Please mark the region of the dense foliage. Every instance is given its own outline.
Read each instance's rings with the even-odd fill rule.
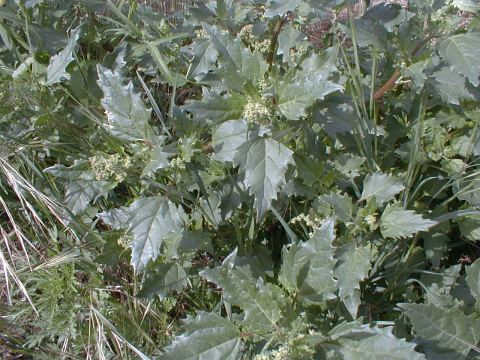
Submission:
[[[0,156],[0,260],[3,284],[0,317],[0,348],[4,357],[116,359],[354,359],[480,359],[480,106],[480,3],[476,0],[422,0],[350,3],[343,0],[199,1],[186,8],[172,2],[169,14],[158,12],[152,4],[121,0],[2,0],[0,11]]]

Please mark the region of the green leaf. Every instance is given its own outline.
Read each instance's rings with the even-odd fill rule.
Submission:
[[[132,257],[131,262],[136,273],[141,272],[149,261],[157,258],[159,254],[162,243],[169,234],[182,234],[184,227],[184,213],[181,207],[178,207],[167,199],[161,196],[156,196],[140,199],[134,202],[129,206],[127,211],[129,218],[126,225],[129,232],[133,235],[132,248]]]
[[[476,13],[480,12],[480,1],[478,0],[453,0],[452,4],[460,10],[469,12]]]
[[[181,335],[176,337],[170,346],[165,348],[165,352],[161,359],[168,360],[236,360],[241,344],[241,333],[232,322],[214,313],[198,312],[195,318],[188,316],[183,327],[186,331]]]
[[[78,180],[76,181],[72,181],[67,184],[65,190],[65,201],[68,208],[76,215],[81,213],[89,207],[91,201],[107,194],[113,187],[113,183],[108,181],[92,181]]]
[[[129,218],[128,209],[127,207],[121,207],[119,208],[113,209],[99,213],[98,212],[97,216],[103,223],[112,228],[117,230],[125,228],[127,222]]]
[[[257,52],[252,53],[248,47],[238,38],[233,39],[228,33],[220,31],[217,27],[202,24],[209,35],[211,42],[215,47],[218,52],[222,65],[219,70],[215,71],[225,85],[226,85],[232,90],[239,92],[244,92],[245,85],[249,82],[254,85],[258,84],[263,77],[268,67],[268,66],[261,53]]]
[[[83,160],[75,161],[72,166],[67,167],[61,164],[57,164],[42,170],[46,173],[50,174],[55,177],[68,180],[88,180],[92,181],[96,178],[94,174],[91,170],[88,162]]]
[[[152,298],[158,295],[162,300],[172,291],[180,292],[188,283],[188,277],[183,267],[176,263],[168,263],[166,264],[162,264],[156,265],[155,269],[158,273],[150,275],[143,284],[141,290],[138,294],[139,297]]]
[[[157,45],[151,42],[146,44],[154,60],[161,72],[161,73],[165,78],[169,84],[173,86],[180,87],[186,84],[187,80],[184,75],[177,72],[173,72],[173,71],[169,69],[167,63],[160,52]]]
[[[383,237],[387,238],[389,237],[398,239],[399,238],[406,238],[411,237],[421,231],[426,231],[431,227],[437,224],[436,222],[428,219],[425,219],[420,215],[411,210],[404,210],[400,204],[394,204],[392,205],[388,204],[381,217],[380,229]]]
[[[155,172],[155,171],[159,169],[168,168],[170,165],[168,159],[173,155],[164,151],[162,146],[158,145],[150,151],[150,158],[148,162],[142,170],[141,177],[148,176]]]
[[[418,338],[417,341],[422,347],[429,358],[443,360],[449,360],[464,359],[467,354],[473,349],[480,350],[477,346],[480,339],[480,320],[476,319],[472,316],[466,316],[460,309],[447,309],[425,304],[399,304],[398,306],[403,310],[413,326],[415,333]]]
[[[358,247],[354,244],[350,243],[338,249],[336,257],[338,258],[337,266],[334,271],[334,275],[337,280],[337,285],[339,298],[343,301],[347,298],[346,304],[357,304],[351,308],[347,307],[353,318],[356,318],[358,305],[359,305],[359,291],[360,287],[359,283],[367,277],[371,268],[372,252],[369,245]]]
[[[297,29],[292,26],[285,26],[278,36],[278,47],[277,54],[283,55],[282,62],[290,62],[290,49],[296,47],[300,41],[306,40],[306,36],[301,31]]]
[[[294,154],[294,159],[298,175],[303,181],[306,185],[311,186],[315,184],[321,184],[323,180],[323,173],[324,167],[322,162],[316,159],[299,154]]]
[[[247,125],[246,121],[242,119],[243,120],[232,120],[224,122],[217,128],[213,134],[212,140],[215,153],[212,155],[212,159],[224,162],[233,162],[236,154],[240,146],[244,144],[247,140]]]
[[[338,352],[342,355],[342,360],[426,360],[424,355],[415,351],[416,344],[408,343],[403,339],[399,339],[392,334],[391,330],[384,330],[374,335],[361,338],[357,340],[345,338],[339,340]]]
[[[332,215],[339,220],[345,223],[352,221],[353,207],[352,198],[347,194],[342,195],[335,193],[320,195],[316,201],[315,199],[314,205],[323,208],[325,204],[332,209]]]
[[[44,85],[50,85],[66,80],[70,79],[70,74],[66,70],[67,66],[74,60],[73,53],[78,41],[82,28],[78,27],[72,31],[71,36],[65,48],[56,55],[51,58],[49,64],[47,68],[47,78]]]
[[[466,80],[462,75],[455,73],[448,69],[449,68],[444,67],[443,69],[434,73],[433,76],[435,80],[433,84],[439,95],[440,95],[444,102],[449,103],[456,105],[460,104],[461,100],[474,100],[475,98],[467,89],[465,85]]]
[[[196,39],[192,45],[192,51],[193,57],[190,63],[190,66],[188,71],[187,78],[193,78],[198,81],[199,81],[214,67],[216,59],[217,59],[218,53],[213,44],[209,41],[205,39]]]
[[[480,258],[479,258],[469,266],[465,267],[466,275],[466,281],[469,287],[471,293],[476,300],[476,306],[480,311]]]
[[[254,197],[254,206],[257,212],[257,220],[261,220],[270,208],[272,200],[276,199],[281,186],[285,184],[285,175],[288,165],[293,163],[292,151],[280,143],[272,139],[262,138],[258,138],[245,144],[239,148],[235,162],[240,164],[240,168],[244,175],[244,185]]]
[[[476,87],[480,84],[480,66],[479,62],[480,54],[480,32],[470,32],[472,33],[461,34],[452,36],[446,39],[439,44],[439,53],[449,64],[453,70],[462,74]]]
[[[322,304],[327,300],[336,298],[335,293],[337,287],[337,283],[334,279],[334,269],[336,262],[334,258],[335,248],[331,245],[335,238],[334,229],[335,222],[331,219],[327,219],[308,241],[293,244],[290,248],[284,247],[282,251],[282,265],[279,276],[279,282],[288,290],[293,293],[297,293],[303,303],[310,304],[315,303]]]
[[[458,222],[461,234],[468,240],[475,242],[480,240],[480,216],[464,216],[458,219]]]
[[[284,305],[284,298],[280,288],[271,284],[265,284],[262,278],[256,279],[249,265],[237,266],[235,264],[237,257],[237,250],[235,249],[223,262],[221,266],[203,271],[199,274],[204,278],[222,288],[224,300],[233,305],[239,306],[245,313],[243,324],[247,325],[250,329],[258,331],[271,331],[276,328],[276,324],[282,317],[282,309]]]
[[[283,15],[290,11],[294,11],[300,4],[303,0],[271,0],[269,5],[265,10],[265,17],[269,18],[274,17],[279,15]]]
[[[211,92],[205,91],[203,95],[203,99],[199,101],[192,101],[188,104],[184,106],[184,109],[192,114],[194,118],[203,121],[211,121],[215,124],[219,124],[228,120],[237,120],[241,118],[243,113],[246,102],[246,98],[234,92],[232,95],[221,96]]]
[[[362,195],[360,200],[366,200],[374,196],[378,206],[382,206],[386,202],[393,199],[395,196],[397,194],[404,189],[404,187],[399,180],[395,179],[389,175],[376,172],[370,175],[370,174],[365,177],[363,184],[363,190]]]
[[[148,122],[151,116],[151,109],[147,109],[139,94],[134,89],[132,82],[130,80],[127,85],[123,85],[124,81],[118,68],[114,73],[101,65],[97,65],[97,70],[99,77],[97,83],[104,93],[104,97],[101,100],[102,105],[106,112],[108,121],[104,126],[112,135],[122,140],[128,141],[147,140],[152,132]]]
[[[325,79],[321,76],[316,77],[312,76],[308,76],[300,78],[295,78],[291,81],[281,81],[276,85],[277,103],[278,107],[282,114],[289,120],[297,120],[301,117],[306,116],[306,109],[314,104],[316,100],[321,100],[327,95],[336,91],[343,89],[341,85],[333,83],[334,82]]]

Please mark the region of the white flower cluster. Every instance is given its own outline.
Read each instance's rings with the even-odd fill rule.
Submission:
[[[289,357],[290,353],[289,348],[286,346],[280,346],[279,348],[269,352],[263,354],[259,354],[254,357],[254,360],[287,360],[291,357]]]
[[[364,219],[365,223],[372,229],[376,227],[376,224],[377,220],[375,216],[376,215],[369,214],[371,215],[367,215]]]
[[[302,213],[297,216],[293,218],[289,221],[291,224],[295,224],[303,222],[304,224],[312,229],[312,231],[308,234],[310,238],[314,235],[314,234],[320,227],[323,221],[324,220],[320,217],[310,215],[306,215]]]
[[[118,154],[109,155],[107,154],[99,154],[89,158],[89,161],[91,168],[95,174],[96,180],[106,180],[113,179],[118,182],[122,182],[127,176],[127,170],[132,166],[130,157],[126,156],[121,156]]]
[[[266,104],[262,100],[258,100],[250,98],[244,108],[243,115],[244,119],[246,119],[248,123],[255,124],[253,123],[259,124],[263,124],[268,122],[268,118],[270,114],[270,110]]]
[[[128,233],[124,233],[124,234],[120,236],[117,240],[118,245],[122,246],[123,248],[127,249],[131,246],[132,240],[133,240],[131,235]]]
[[[248,44],[251,44],[255,42],[255,37],[253,34],[253,25],[251,24],[249,24],[242,27],[238,34],[243,41]]]
[[[249,24],[242,27],[238,34],[239,34],[241,40],[252,47],[254,51],[258,51],[262,53],[265,53],[269,51],[271,43],[270,39],[265,39],[261,41],[258,41],[257,38],[253,33],[253,24]]]
[[[208,34],[206,30],[202,28],[201,29],[195,30],[195,32],[196,38],[203,39],[208,39]]]
[[[253,46],[254,50],[258,51],[261,53],[267,53],[270,49],[271,43],[270,39],[264,39],[264,40],[259,42],[255,42],[251,45]]]
[[[185,170],[185,164],[184,160],[180,157],[176,157],[171,160],[170,161],[170,165],[172,169],[177,170]]]

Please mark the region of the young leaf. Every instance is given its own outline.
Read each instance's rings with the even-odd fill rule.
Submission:
[[[362,195],[360,200],[366,200],[372,197],[374,197],[378,205],[381,206],[386,202],[394,198],[396,194],[397,194],[404,189],[403,184],[399,181],[388,175],[376,172],[371,175],[367,175],[364,180],[363,185],[363,190]]]
[[[430,359],[449,360],[464,359],[471,349],[480,350],[477,346],[480,339],[480,320],[476,319],[472,316],[468,317],[459,309],[451,309],[439,308],[433,305],[427,304],[404,304],[398,305],[405,313],[412,324],[418,338],[417,341],[425,350]]]
[[[402,208],[400,204],[394,204],[392,205],[388,204],[381,217],[380,229],[382,234],[385,238],[391,237],[392,238],[407,238],[412,236],[421,231],[426,231],[431,227],[437,224],[436,222],[428,219],[425,219],[411,210],[406,210]]]
[[[136,273],[141,272],[147,263],[151,260],[156,259],[159,254],[162,243],[166,236],[172,233],[179,234],[183,231],[184,225],[183,221],[184,217],[184,213],[181,207],[178,207],[167,199],[161,196],[155,196],[141,199],[136,201],[130,205],[127,211],[129,219],[126,225],[129,231],[133,236],[132,247],[132,256],[131,263]]]
[[[81,27],[77,27],[76,29],[72,31],[70,38],[65,48],[56,55],[51,58],[49,64],[47,68],[47,78],[44,85],[50,85],[66,80],[70,79],[70,74],[66,72],[67,66],[74,60],[73,53],[80,35],[81,31]]]
[[[245,187],[249,189],[249,193],[254,196],[254,206],[257,212],[257,220],[260,221],[271,207],[272,200],[276,199],[281,185],[285,184],[285,175],[288,165],[293,163],[292,151],[280,143],[272,139],[262,138],[258,138],[240,147],[235,162],[240,164],[241,171],[245,174],[244,181]]]
[[[476,88],[480,83],[480,66],[479,62],[480,54],[480,32],[472,32],[470,33],[462,34],[451,36],[440,43],[439,48],[439,53],[450,65],[452,69],[464,75]]]
[[[231,321],[214,313],[198,312],[195,318],[188,316],[183,326],[185,332],[181,335],[175,338],[171,345],[165,348],[165,352],[161,359],[170,360],[236,360],[241,344],[241,333]]]
[[[322,304],[327,300],[336,298],[334,293],[337,287],[337,283],[334,279],[334,269],[335,265],[333,241],[335,239],[334,228],[335,223],[332,219],[328,219],[322,225],[313,235],[313,237],[307,241],[294,244],[288,249],[285,246],[282,251],[282,265],[279,276],[279,281],[285,288],[294,293],[297,293],[302,301],[307,304],[317,303]]]
[[[124,81],[119,71],[113,72],[101,65],[97,65],[97,70],[99,78],[97,82],[105,95],[101,100],[102,105],[106,112],[108,121],[105,127],[112,135],[122,140],[128,141],[147,140],[152,131],[148,123],[151,116],[151,109],[147,109],[139,94],[135,92],[131,81],[126,85],[123,84]]]

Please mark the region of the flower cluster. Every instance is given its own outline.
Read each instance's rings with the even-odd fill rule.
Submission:
[[[127,176],[127,171],[132,165],[130,157],[117,154],[110,155],[106,154],[98,154],[89,158],[90,167],[93,171],[95,175],[95,179],[100,181],[113,179],[118,182],[121,182],[125,180]]]
[[[184,160],[180,157],[176,157],[171,160],[170,161],[170,165],[173,170],[185,170],[185,164]]]
[[[288,347],[286,346],[280,346],[279,348],[263,354],[256,355],[253,360],[285,360],[290,359],[289,354],[290,356],[290,352]]]
[[[201,39],[208,39],[208,34],[205,29],[201,28],[202,29],[195,30],[195,32],[196,38]]]
[[[315,215],[311,215],[311,214],[306,215],[302,213],[297,216],[293,218],[289,221],[291,224],[303,223],[302,222],[308,227],[312,229],[312,230],[308,235],[310,238],[313,237],[314,233],[319,229],[324,219]]]
[[[258,51],[261,53],[267,53],[270,49],[271,43],[270,39],[265,39],[259,42],[255,42],[252,44],[254,51]]]
[[[244,108],[243,114],[243,118],[247,120],[248,123],[253,124],[263,124],[268,123],[270,114],[270,108],[266,105],[264,101],[250,98]]]
[[[242,27],[238,34],[243,41],[248,44],[251,44],[255,42],[255,37],[253,34],[253,25],[251,24],[249,24]]]
[[[265,39],[261,41],[258,41],[256,36],[253,33],[253,24],[249,24],[242,27],[238,34],[241,40],[247,44],[247,45],[251,46],[254,51],[258,51],[261,53],[265,53],[269,51],[271,44],[270,39]]]
[[[132,240],[133,240],[131,235],[129,233],[125,233],[121,235],[117,240],[118,245],[122,246],[123,248],[127,249],[131,246]]]

